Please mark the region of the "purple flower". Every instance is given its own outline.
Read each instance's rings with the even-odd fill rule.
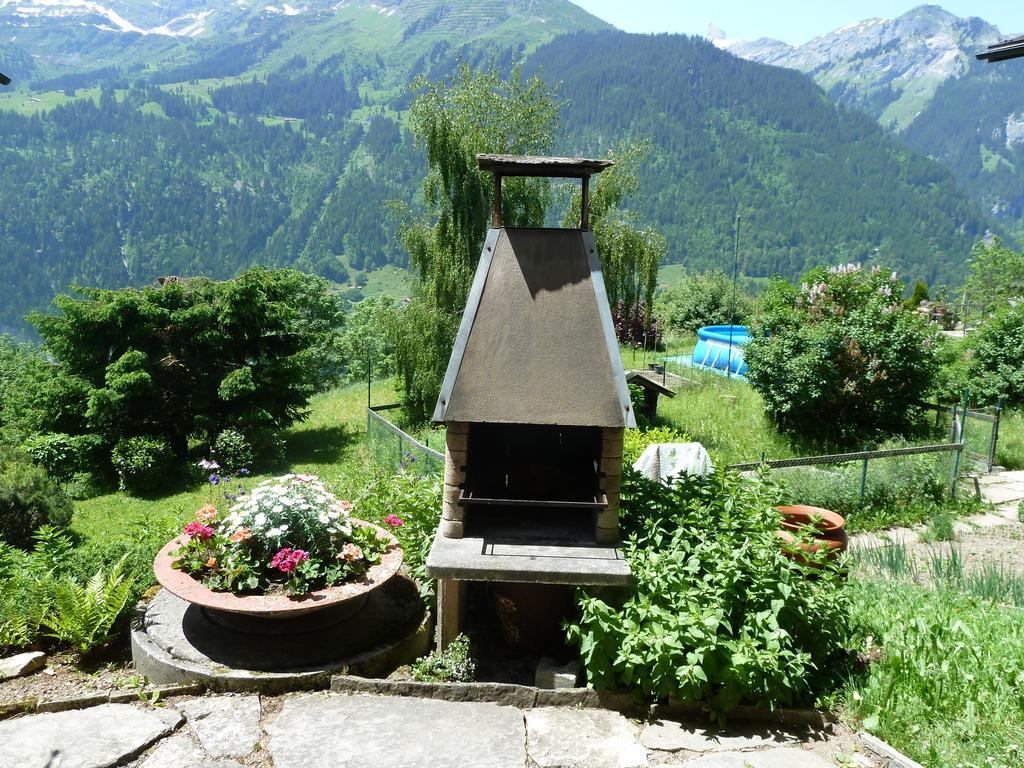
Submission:
[[[243,467],[238,470],[237,474],[242,477],[247,477],[250,473],[248,469],[244,467]]]
[[[209,481],[211,485],[215,486],[220,483],[220,477],[216,474],[211,474],[209,477]]]

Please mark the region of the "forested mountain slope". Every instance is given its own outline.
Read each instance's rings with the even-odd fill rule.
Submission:
[[[463,61],[509,67],[517,58],[561,88],[563,130],[557,151],[602,154],[628,140],[648,140],[652,148],[634,206],[669,237],[670,259],[698,267],[719,263],[731,249],[731,226],[737,205],[744,216],[741,248],[746,273],[796,275],[813,263],[879,259],[915,279],[958,281],[971,243],[988,225],[938,165],[902,149],[864,116],[835,108],[810,81],[791,71],[741,61],[696,38],[619,34],[564,0],[389,0],[278,7],[181,1],[164,13],[210,13],[186,35],[164,17],[132,16],[133,2],[113,11],[136,27],[161,23],[175,34],[118,30],[86,14],[59,35],[46,35],[59,17],[11,15],[11,4],[0,6],[0,25],[21,25],[0,50],[0,71],[24,69],[17,89],[0,95],[0,331],[26,332],[21,317],[73,283],[112,286],[146,283],[167,274],[228,276],[250,264],[294,265],[346,284],[364,271],[405,261],[389,213],[391,200],[417,203],[424,160],[403,125],[414,76],[443,77]],[[92,13],[98,5],[68,0],[67,7]],[[58,0],[46,0],[33,7],[61,10]]]
[[[528,61],[551,81],[561,83],[560,93],[570,101],[562,123],[570,147],[590,152],[626,137],[652,140],[655,151],[643,171],[643,191],[634,204],[668,236],[672,260],[699,266],[717,265],[730,249],[733,217],[737,206],[743,217],[742,250],[748,274],[796,276],[811,265],[841,261],[875,261],[896,267],[909,277],[944,282],[959,280],[970,244],[985,231],[986,221],[958,192],[949,173],[938,164],[902,148],[866,115],[833,106],[813,82],[791,70],[750,64],[718,50],[704,39],[679,36],[638,36],[615,31],[563,36],[540,48]]]

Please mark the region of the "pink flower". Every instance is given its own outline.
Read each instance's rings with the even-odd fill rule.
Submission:
[[[183,533],[191,538],[197,538],[201,541],[206,541],[214,536],[214,532],[213,528],[198,521],[192,521],[184,526]]]
[[[309,553],[301,549],[283,548],[275,554],[270,563],[270,568],[275,568],[284,573],[289,573],[295,570],[298,565],[303,562],[309,560]]]
[[[385,523],[394,528],[404,525],[404,520],[396,515],[394,514],[389,514],[384,520]]]
[[[343,546],[339,557],[347,561],[355,561],[363,558],[363,553],[360,547],[350,542]]]

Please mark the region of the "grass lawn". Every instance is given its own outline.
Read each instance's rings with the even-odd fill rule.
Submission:
[[[294,426],[286,435],[286,466],[276,471],[253,476],[248,485],[285,472],[306,472],[319,475],[343,498],[354,498],[373,480],[374,472],[364,449],[366,390],[364,385],[354,385],[324,393],[313,398],[308,418]],[[175,529],[194,515],[196,509],[206,503],[220,500],[221,492],[200,480],[190,484],[183,481],[164,495],[147,498],[134,497],[120,491],[76,502],[72,524],[73,530],[86,539],[114,539],[143,532]],[[378,403],[396,397],[390,382],[374,382],[374,396]]]

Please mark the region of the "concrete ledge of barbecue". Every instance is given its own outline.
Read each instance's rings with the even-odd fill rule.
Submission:
[[[558,546],[517,543],[493,542],[477,537],[454,539],[436,536],[427,559],[427,574],[433,578],[473,581],[510,581],[530,583],[607,586],[628,586],[631,582],[630,568],[621,551],[613,546]]]
[[[861,730],[857,735],[859,739],[865,748],[887,762],[889,766],[896,768],[923,768],[923,766],[900,752],[886,742]]]
[[[590,688],[558,689],[542,689],[530,686],[501,683],[440,683],[364,678],[351,675],[337,675],[332,678],[331,687],[332,692],[374,694],[439,699],[454,702],[489,702],[525,709],[540,707],[556,706],[610,709],[621,712],[646,713],[648,708],[627,693],[597,690]]]

